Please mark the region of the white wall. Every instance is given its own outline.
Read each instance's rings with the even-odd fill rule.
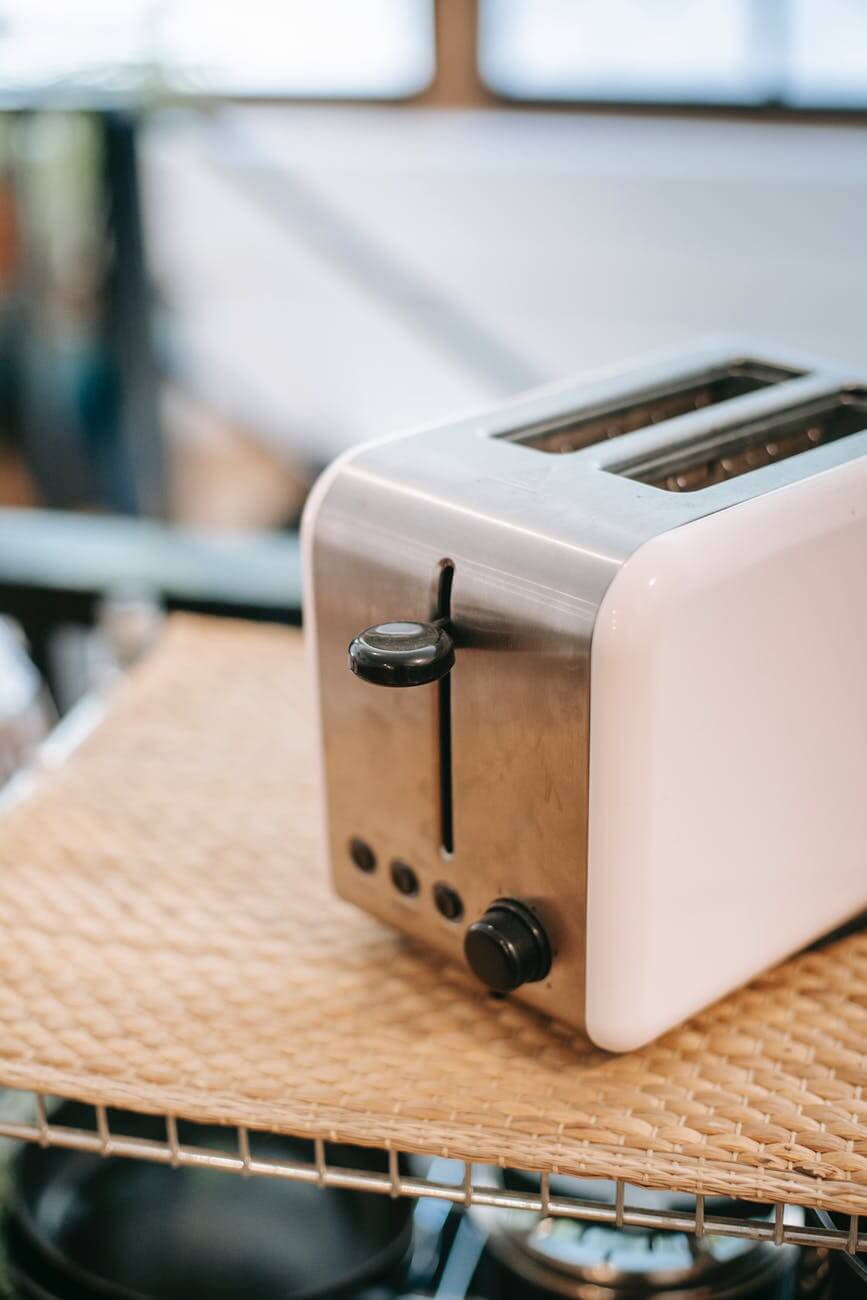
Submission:
[[[353,441],[430,421],[540,382],[711,334],[736,332],[867,365],[867,132],[864,128],[532,113],[295,107],[228,111],[215,123],[181,118],[151,127],[144,149],[153,262],[172,308],[187,370],[201,390],[269,438],[322,459]]]

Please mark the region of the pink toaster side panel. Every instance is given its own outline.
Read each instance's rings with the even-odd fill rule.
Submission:
[[[602,602],[593,640],[591,665],[590,792],[587,945],[587,1026],[594,1042],[618,1052],[639,1046],[867,907],[867,456],[668,532],[647,543],[622,567]]]

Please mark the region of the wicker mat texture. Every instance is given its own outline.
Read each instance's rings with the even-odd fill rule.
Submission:
[[[76,753],[3,818],[0,856],[0,1083],[93,1102],[535,1169],[622,1177],[636,1183],[867,1212],[867,940],[860,934],[794,960],[643,1051],[619,1058],[596,1051],[516,1004],[490,999],[463,973],[418,950],[330,894],[320,853],[309,679],[298,632],[212,620],[175,618],[156,653],[117,692],[108,716]]]

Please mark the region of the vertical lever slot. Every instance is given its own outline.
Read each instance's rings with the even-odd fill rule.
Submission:
[[[451,698],[451,673],[447,673],[437,682],[438,698],[439,802],[441,848],[444,855],[451,856],[454,851]],[[449,625],[451,618],[451,597],[454,574],[454,563],[448,559],[441,561],[436,600],[435,617]]]

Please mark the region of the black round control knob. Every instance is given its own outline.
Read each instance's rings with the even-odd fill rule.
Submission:
[[[439,680],[451,670],[455,661],[454,642],[448,630],[439,623],[422,623],[411,621],[394,621],[380,624],[367,629],[354,638],[348,648],[349,664],[351,671],[367,682],[390,687],[404,687],[422,685]]]
[[[550,945],[544,929],[533,912],[523,904],[513,899],[501,898],[491,904],[482,918],[471,925],[466,932],[464,948],[469,966],[481,981],[494,991],[509,992],[526,983],[543,980],[549,974],[552,959]]]

